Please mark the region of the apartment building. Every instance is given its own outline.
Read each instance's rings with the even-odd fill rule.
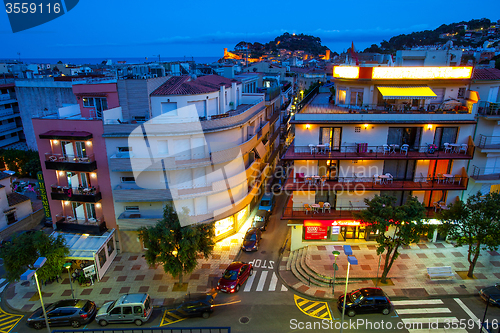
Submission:
[[[2,84],[0,80],[0,148],[25,148],[25,145],[22,145],[20,141],[24,139],[22,123],[15,91],[15,82]]]
[[[110,167],[110,174],[117,225],[120,231],[123,248],[131,252],[139,252],[143,250],[137,236],[137,229],[142,226],[152,226],[162,217],[165,204],[174,205],[177,210],[189,209],[189,223],[215,222],[217,240],[235,233],[246,220],[259,197],[266,176],[270,171],[271,158],[276,159],[279,142],[279,107],[272,113],[266,106],[265,93],[243,93],[242,82],[212,74],[197,78],[189,76],[171,77],[150,94],[151,110],[147,121],[133,123],[123,113],[119,123],[111,123],[105,119],[104,132]]]
[[[291,241],[292,250],[311,244],[324,244],[358,240],[371,240],[376,236],[367,223],[354,219],[352,213],[365,207],[364,199],[371,198],[376,194],[388,194],[396,197],[398,204],[403,204],[408,196],[416,196],[427,209],[427,217],[431,220],[436,211],[464,196],[469,182],[467,167],[474,154],[475,147],[473,139],[476,122],[477,102],[476,93],[469,90],[472,68],[468,67],[375,67],[335,66],[334,71],[336,96],[334,105],[321,103],[327,96],[320,94],[292,118],[291,122],[295,127],[295,139],[282,158],[293,163],[284,187],[289,196],[282,218],[287,220],[292,232]],[[314,105],[317,98],[320,104]]]
[[[3,230],[9,226],[29,216],[32,212],[32,207],[30,197],[12,191],[12,177],[10,174],[0,171],[0,209],[2,213],[0,216],[0,230]]]
[[[480,100],[478,104],[478,110],[477,127],[475,141],[477,147],[474,158],[471,164],[470,172],[471,178],[470,188],[477,192],[479,190],[484,193],[500,190],[500,127],[498,122],[500,119],[500,70],[493,68],[476,68],[472,76],[471,89],[477,91]]]

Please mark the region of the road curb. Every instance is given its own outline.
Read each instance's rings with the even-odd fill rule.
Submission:
[[[13,314],[26,315],[30,314],[32,312],[26,312],[15,308],[11,306],[4,296],[6,290],[14,284],[12,283],[8,283],[8,284],[5,289],[4,289],[0,295],[0,304],[1,308],[5,311]]]

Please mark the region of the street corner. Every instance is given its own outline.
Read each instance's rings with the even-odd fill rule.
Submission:
[[[333,319],[328,303],[324,301],[317,301],[308,299],[294,294],[294,302],[297,307],[300,311],[308,316],[324,320],[328,320],[332,321]]]

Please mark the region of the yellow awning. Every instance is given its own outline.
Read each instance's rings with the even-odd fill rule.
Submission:
[[[425,86],[377,86],[378,89],[382,95],[384,99],[433,99],[438,97],[429,87]]]

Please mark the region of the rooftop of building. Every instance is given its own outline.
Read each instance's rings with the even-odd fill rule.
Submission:
[[[11,177],[11,175],[8,175],[10,174],[4,172],[0,172],[0,180],[4,180],[3,179]]]
[[[186,95],[199,94],[220,91],[220,86],[224,85],[227,88],[231,87],[233,82],[239,82],[239,81],[216,75],[207,75],[194,79],[188,75],[182,76],[175,76],[171,78],[153,92],[151,96],[180,95]]]
[[[476,68],[473,73],[472,78],[474,80],[500,80],[500,70],[495,68]]]
[[[7,199],[9,206],[13,206],[26,201],[30,200],[30,198],[24,195],[20,194],[16,192],[13,192],[7,195]]]

